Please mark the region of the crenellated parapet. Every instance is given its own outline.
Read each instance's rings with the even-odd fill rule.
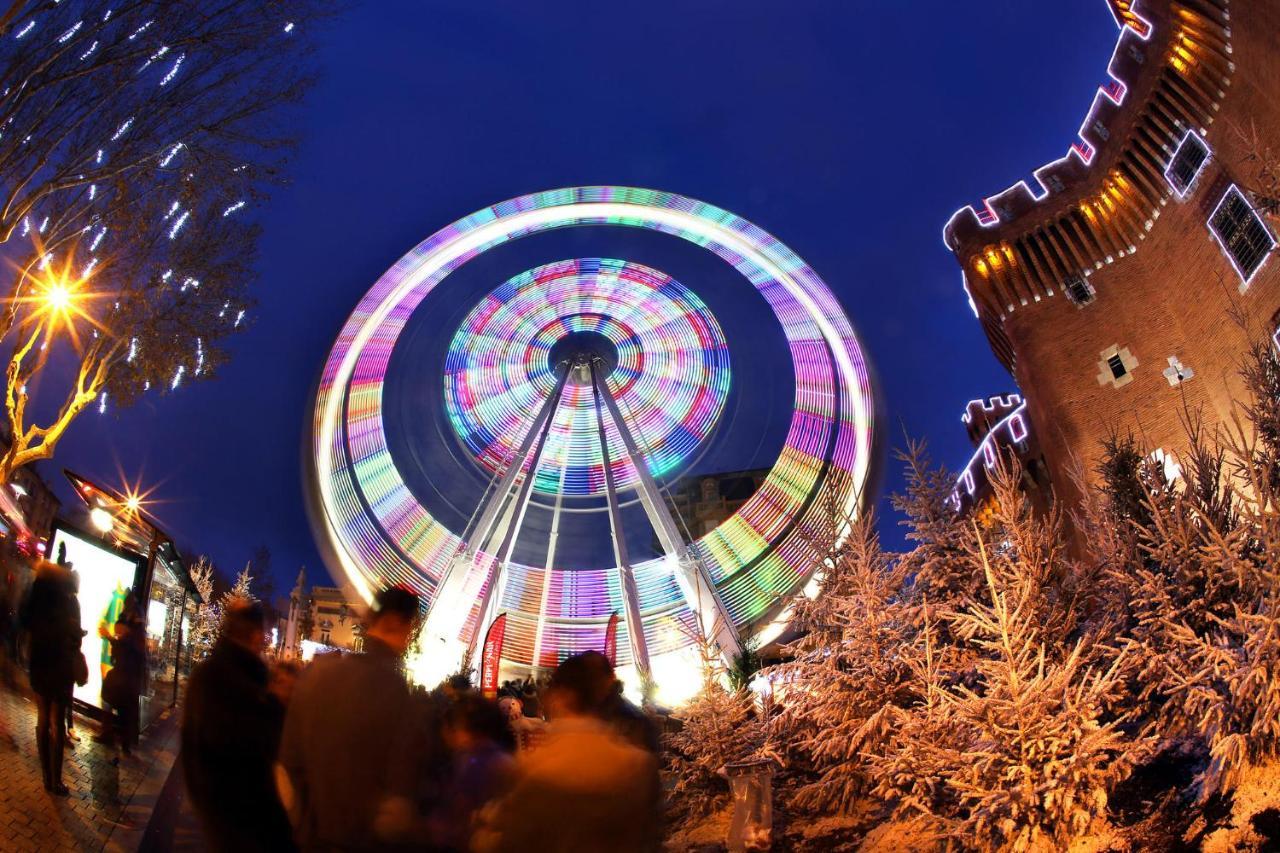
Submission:
[[[953,215],[944,230],[944,239],[963,267],[966,287],[996,355],[1012,371],[1016,356],[1003,328],[1003,319],[1026,305],[1057,297],[1072,298],[1090,293],[1093,272],[1138,251],[1170,197],[1171,185],[1164,175],[1182,139],[1190,132],[1205,134],[1218,113],[1234,74],[1228,0],[1107,0],[1121,32],[1107,69],[1108,80],[1099,90],[1073,144],[1063,157],[1035,170],[1033,183],[1023,181]]]

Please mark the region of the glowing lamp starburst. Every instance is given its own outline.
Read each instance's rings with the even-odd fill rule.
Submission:
[[[48,288],[45,295],[45,299],[51,309],[55,311],[62,312],[66,311],[70,306],[72,301],[72,292],[65,284],[57,283]]]

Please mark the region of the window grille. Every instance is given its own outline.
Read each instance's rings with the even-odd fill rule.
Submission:
[[[1193,131],[1188,132],[1174,154],[1165,172],[1165,177],[1180,198],[1186,196],[1209,159],[1209,148],[1200,135]]]
[[[1245,286],[1249,283],[1276,244],[1276,239],[1245,196],[1236,185],[1232,185],[1219,202],[1209,220],[1209,228],[1228,256]]]

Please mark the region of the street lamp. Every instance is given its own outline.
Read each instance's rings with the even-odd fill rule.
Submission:
[[[47,288],[44,297],[50,309],[59,312],[64,312],[70,307],[73,297],[71,289],[63,282],[56,282]]]

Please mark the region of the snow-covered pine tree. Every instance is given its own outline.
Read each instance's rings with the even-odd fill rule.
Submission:
[[[1058,845],[1086,830],[1105,811],[1108,795],[1146,753],[1147,743],[1126,733],[1124,726],[1132,712],[1120,706],[1126,657],[1075,631],[1072,597],[1063,593],[1063,581],[1069,574],[1055,518],[1033,515],[1016,486],[1016,473],[1007,469],[992,474],[995,497],[985,530],[972,523],[970,541],[948,573],[959,579],[966,569],[978,577],[983,587],[953,608],[924,608],[912,666],[919,700],[907,709],[895,711],[886,746],[867,758],[880,795],[900,818],[924,826],[941,838],[989,850],[1022,850]]]
[[[911,644],[913,610],[902,562],[882,551],[871,512],[854,519],[843,542],[837,545],[834,538],[844,518],[835,515],[811,538],[814,559],[825,565],[817,597],[798,599],[793,623],[802,634],[786,649],[792,659],[764,671],[778,698],[778,712],[773,726],[776,739],[787,747],[789,769],[803,780],[792,805],[799,810],[828,814],[853,812],[869,788],[864,757],[868,743],[884,736],[884,726],[891,717],[890,709],[915,700],[908,650]]]
[[[668,803],[668,820],[675,829],[687,828],[708,814],[729,804],[730,792],[727,778],[721,771],[726,764],[761,757],[766,749],[768,709],[746,685],[727,690],[725,683],[727,679],[717,646],[696,621],[691,623],[681,623],[679,630],[691,637],[700,654],[702,682],[698,695],[673,715],[682,728],[665,736],[667,767],[674,780]]]
[[[214,597],[214,567],[206,556],[201,556],[193,567],[191,573],[191,578],[200,598],[191,626],[191,645],[194,660],[198,661],[207,656],[217,638],[222,612],[221,605]]]
[[[955,487],[955,476],[946,469],[933,466],[924,443],[908,440],[905,449],[896,455],[905,467],[906,487],[904,492],[893,496],[892,507],[904,516],[900,523],[908,529],[906,537],[915,547],[902,556],[905,572],[914,579],[914,586],[938,606],[946,607],[981,589],[980,580],[973,572],[970,559],[972,546],[970,534],[949,500]]]
[[[1182,460],[1181,482],[1167,485],[1147,468],[1135,475],[1145,489],[1142,518],[1133,522],[1142,551],[1140,559],[1121,570],[1133,612],[1132,640],[1140,657],[1143,694],[1154,710],[1159,733],[1168,741],[1189,737],[1200,739],[1211,757],[1202,779],[1201,795],[1231,791],[1247,767],[1280,759],[1280,516],[1280,428],[1280,362],[1269,343],[1255,345],[1243,370],[1250,397],[1238,416],[1211,437],[1191,422],[1189,451]]]

